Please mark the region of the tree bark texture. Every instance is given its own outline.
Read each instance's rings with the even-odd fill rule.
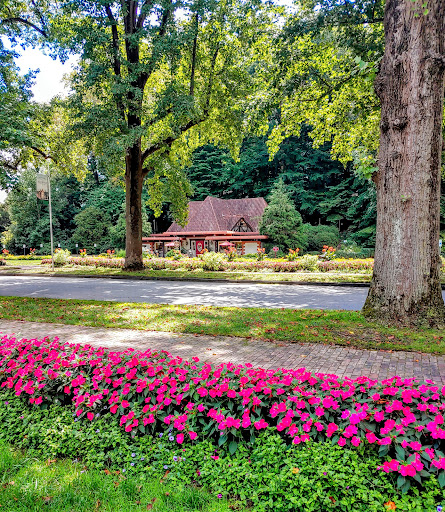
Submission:
[[[126,157],[126,172],[125,176],[126,190],[126,247],[125,270],[140,270],[143,268],[142,249],[142,193],[143,179],[142,164],[141,143],[139,139],[137,143],[127,150]]]
[[[442,125],[445,67],[445,0],[427,0],[427,12],[420,1],[400,0],[387,0],[385,12],[385,53],[374,85],[381,102],[380,145],[377,170],[374,177],[377,190],[377,227],[374,271],[371,286],[363,311],[367,315],[390,323],[444,325],[445,307],[442,297],[440,281],[439,225],[440,217],[440,179],[442,140]]]

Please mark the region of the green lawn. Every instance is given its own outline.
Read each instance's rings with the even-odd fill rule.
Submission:
[[[107,327],[244,337],[278,341],[324,343],[371,349],[418,351],[445,355],[445,330],[402,328],[390,328],[366,320],[360,312],[348,311],[304,310],[194,306],[176,305],[163,305],[139,303],[120,303],[101,301],[6,297],[1,299],[0,318],[15,320],[22,320],[102,327]]]
[[[197,488],[180,488],[163,484],[157,480],[137,477],[126,478],[123,473],[104,471],[89,471],[80,464],[69,460],[61,461],[52,460],[42,461],[0,445],[0,510],[7,512],[38,512],[42,511],[61,512],[135,512],[151,510],[155,512],[230,512],[228,501],[208,494]]]

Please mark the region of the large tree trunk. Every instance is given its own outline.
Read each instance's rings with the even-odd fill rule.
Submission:
[[[421,3],[408,0],[387,0],[385,14],[385,52],[374,88],[381,101],[380,147],[378,159],[378,170],[374,178],[377,189],[377,229],[374,272],[370,289],[363,311],[367,315],[390,323],[444,325],[445,309],[440,283],[439,223],[440,219],[440,176],[442,141],[442,122],[445,68],[445,0],[428,0],[428,12],[421,8]]]
[[[126,159],[126,172],[125,176],[126,186],[126,251],[125,264],[124,268],[127,270],[140,270],[143,268],[142,249],[142,193],[143,177],[142,166],[141,141],[139,140],[136,144],[127,150]]]

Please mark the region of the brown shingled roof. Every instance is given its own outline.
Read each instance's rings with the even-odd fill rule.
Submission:
[[[242,218],[249,224],[254,232],[258,232],[258,224],[261,217],[267,204],[264,198],[223,199],[208,196],[204,201],[193,201],[189,202],[189,220],[187,225],[183,228],[175,222],[169,227],[168,232],[203,231],[207,232],[212,231],[228,231],[232,229],[238,221]]]

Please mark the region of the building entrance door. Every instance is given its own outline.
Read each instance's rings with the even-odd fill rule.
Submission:
[[[204,240],[196,240],[196,254],[197,256],[203,253],[205,247]]]

